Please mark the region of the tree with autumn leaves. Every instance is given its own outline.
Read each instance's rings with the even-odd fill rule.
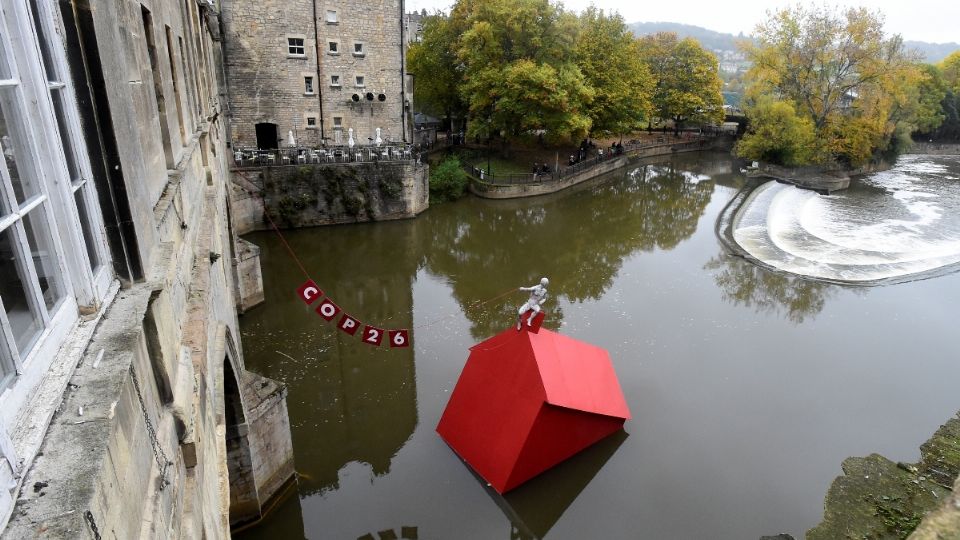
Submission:
[[[722,120],[720,87],[717,60],[692,40],[673,40],[675,46],[653,48],[654,42],[635,39],[619,14],[609,14],[592,6],[578,16],[547,0],[458,0],[449,16],[429,16],[424,23],[422,42],[412,45],[408,57],[408,70],[417,76],[416,100],[427,109],[448,116],[468,117],[468,136],[485,138],[502,137],[512,141],[536,132],[555,142],[577,140],[589,135],[622,134],[638,129],[652,118],[713,121]],[[669,76],[654,73],[650,63],[679,54],[672,62],[684,72]]]
[[[736,147],[739,155],[751,159],[772,161],[787,165],[830,163],[859,166],[884,153],[895,153],[908,144],[910,133],[935,127],[940,121],[935,74],[922,67],[898,35],[888,36],[883,32],[883,16],[860,7],[837,10],[825,7],[804,7],[796,6],[775,11],[757,28],[752,41],[742,45],[752,65],[747,74],[747,86],[744,105],[751,126]]]

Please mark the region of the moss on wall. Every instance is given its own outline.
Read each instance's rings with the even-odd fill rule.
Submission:
[[[409,211],[412,193],[407,193],[404,186],[405,177],[414,175],[414,165],[405,163],[354,163],[350,164],[328,164],[270,167],[264,169],[264,207],[278,225],[289,228],[327,224],[378,220],[414,216]]]

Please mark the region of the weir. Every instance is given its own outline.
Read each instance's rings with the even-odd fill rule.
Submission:
[[[915,279],[952,268],[960,261],[960,218],[952,210],[960,201],[960,156],[903,156],[892,169],[858,178],[849,189],[828,196],[776,182],[767,182],[754,189],[732,213],[728,236],[747,257],[773,268],[811,278],[853,284],[870,284]]]

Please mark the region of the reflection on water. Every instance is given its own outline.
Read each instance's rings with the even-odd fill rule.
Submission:
[[[612,284],[625,258],[638,251],[669,250],[692,234],[713,192],[713,184],[707,177],[678,169],[675,164],[667,162],[661,165],[645,165],[604,178],[605,182],[588,189],[546,198],[499,201],[486,208],[481,206],[465,220],[427,219],[417,224],[418,236],[427,242],[422,246],[427,270],[448,280],[454,295],[472,323],[471,332],[474,339],[481,340],[500,331],[505,320],[510,320],[516,306],[502,303],[496,311],[469,308],[478,299],[490,298],[511,288],[536,282],[543,275],[550,277],[552,298],[545,307],[551,313],[544,325],[555,330],[562,324],[564,315],[561,301],[580,302],[601,297]]]
[[[774,314],[783,314],[790,322],[803,323],[806,318],[817,315],[823,308],[827,299],[836,289],[825,283],[807,280],[798,276],[772,272],[757,266],[743,259],[726,254],[721,254],[712,258],[704,265],[704,269],[713,272],[715,281],[727,301],[735,304],[753,308],[759,313]]]
[[[953,387],[960,374],[955,355],[953,306],[945,300],[960,295],[960,274],[892,286],[857,290],[771,272],[722,253],[714,229],[718,213],[745,183],[728,155],[687,155],[638,166],[548,197],[506,201],[464,200],[434,207],[415,220],[290,231],[286,236],[318,284],[349,314],[374,325],[414,329],[410,349],[372,348],[336,330],[299,301],[294,292],[304,279],[271,232],[248,237],[261,247],[267,303],[240,318],[247,367],[286,382],[297,470],[301,475],[298,497],[290,497],[259,527],[239,535],[242,539],[305,538],[344,540],[411,536],[444,540],[626,538],[754,538],[783,531],[799,538],[821,519],[823,498],[844,457],[879,452],[895,460],[914,461],[917,447],[960,405]],[[489,492],[433,431],[473,344],[511,325],[525,295],[518,292],[484,304],[479,303],[544,276],[551,277],[548,326],[609,351],[633,417],[624,427],[629,438],[608,439],[502,498]]]
[[[511,521],[510,540],[538,540],[544,538],[568,508],[628,437],[626,431],[620,430],[566,461],[563,467],[551,469],[505,495],[501,495],[491,488],[486,488],[487,493]],[[477,476],[479,483],[484,481]]]
[[[309,410],[309,415],[291,414],[297,468],[301,474],[300,495],[337,488],[340,468],[352,461],[365,463],[374,477],[389,473],[391,459],[412,433],[418,420],[413,349],[377,349],[361,344],[358,337],[339,332],[296,298],[294,291],[305,278],[277,243],[263,242],[260,235],[263,260],[277,262],[263,275],[267,306],[243,315],[243,346],[249,362],[265,374],[288,383],[288,403],[292,411]],[[316,243],[310,233],[289,235],[289,240],[313,278],[347,312],[368,323],[408,329],[412,324],[411,284],[416,271],[416,261],[411,255],[410,231],[399,228],[389,234],[371,235],[361,248],[347,243]],[[389,272],[371,272],[369,253],[390,261]]]

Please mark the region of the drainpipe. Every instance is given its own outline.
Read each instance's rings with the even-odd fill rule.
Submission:
[[[313,0],[312,4],[313,12],[313,19],[315,43],[316,75],[315,87],[318,97],[319,112],[320,134],[321,146],[325,146],[324,118],[322,96],[323,81],[321,79],[321,66],[320,62],[321,54],[321,50],[319,46],[319,37],[317,17],[317,1]]]
[[[406,98],[405,89],[406,83],[405,60],[405,5],[404,0],[399,0],[400,12],[400,52],[401,68],[400,72],[401,76],[401,122],[403,137],[403,142],[407,144],[406,109]]]

